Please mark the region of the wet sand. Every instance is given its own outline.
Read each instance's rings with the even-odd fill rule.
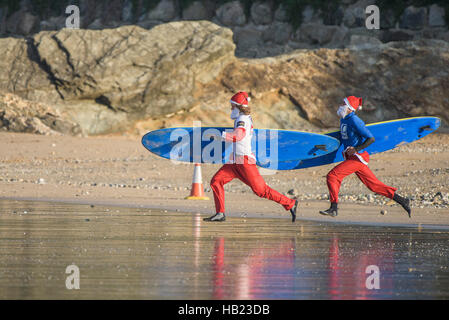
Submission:
[[[0,200],[0,299],[378,299],[449,299],[449,231],[395,227],[381,227],[301,221],[293,224],[288,219],[230,217],[226,223],[204,223],[200,214],[159,210],[36,202]],[[66,267],[75,264],[80,271],[80,290],[66,288]],[[379,289],[367,289],[368,266],[379,267]]]
[[[60,201],[74,203],[114,205],[151,208],[209,215],[214,213],[213,195],[208,184],[219,165],[203,165],[203,182],[209,201],[187,201],[183,198],[189,195],[192,181],[193,164],[174,164],[170,161],[156,157],[142,147],[140,137],[128,136],[80,137],[58,136],[46,136],[12,133],[0,133],[0,199],[26,199]],[[370,168],[384,183],[397,187],[399,193],[412,198],[413,216],[410,220],[404,210],[384,197],[374,195],[353,175],[344,180],[340,193],[340,205],[339,216],[335,219],[319,215],[318,211],[329,207],[325,175],[334,165],[324,166],[294,171],[264,172],[264,178],[270,186],[290,197],[297,196],[301,202],[298,217],[302,219],[348,223],[375,223],[383,225],[423,226],[434,225],[449,226],[449,135],[443,133],[430,135],[414,143],[371,157]],[[236,217],[265,217],[289,219],[289,214],[277,204],[257,197],[249,188],[237,179],[225,186],[227,214]],[[383,216],[380,211],[387,211]]]
[[[300,201],[298,220],[292,225],[289,214],[277,204],[255,196],[250,189],[239,181],[234,181],[225,186],[228,221],[221,223],[203,223],[202,218],[214,212],[213,197],[208,184],[219,165],[203,165],[203,182],[209,201],[189,201],[184,199],[190,192],[193,169],[192,164],[178,164],[153,156],[142,147],[138,137],[115,136],[91,138],[0,133],[0,299],[360,299],[393,298],[408,299],[449,299],[448,241],[449,217],[449,134],[431,135],[417,142],[372,157],[370,167],[381,180],[398,188],[401,194],[412,197],[413,216],[410,220],[403,209],[381,197],[374,196],[354,177],[345,178],[340,194],[339,216],[334,218],[319,216],[318,210],[328,207],[325,175],[334,165],[286,172],[263,172],[268,185],[292,197],[296,195]],[[80,269],[80,290],[66,289],[66,267],[73,264]],[[367,277],[366,268],[371,265],[378,266],[380,271],[380,289],[368,290],[365,283]]]

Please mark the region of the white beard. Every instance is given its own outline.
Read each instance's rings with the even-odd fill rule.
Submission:
[[[340,106],[337,111],[337,115],[342,119],[346,116],[347,112],[347,108],[349,107],[346,106]]]
[[[230,118],[233,120],[237,119],[240,114],[240,111],[236,108],[232,110],[231,113]]]

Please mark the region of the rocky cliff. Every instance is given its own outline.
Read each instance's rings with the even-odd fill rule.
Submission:
[[[81,134],[80,125],[67,119],[67,116],[48,105],[23,99],[16,95],[9,93],[6,94],[0,93],[0,131],[22,132],[49,135],[58,135],[62,134],[77,135]]]
[[[28,39],[16,39],[10,38],[0,39],[0,54],[3,58],[0,62],[0,90],[16,94],[25,99],[51,104],[56,110],[64,111],[74,121],[80,124],[84,132],[91,134],[122,130],[129,125],[129,121],[144,118],[161,116],[191,107],[194,102],[195,86],[212,81],[226,64],[232,61],[235,46],[232,40],[232,31],[207,22],[197,22],[187,23],[176,22],[156,27],[149,31],[135,26],[129,26],[104,31],[66,29],[56,32],[42,32]]]
[[[67,26],[67,19],[72,11],[67,9],[69,5],[76,5],[79,10],[79,27],[83,29],[99,30],[127,25],[137,25],[146,29],[169,22],[207,20],[233,31],[233,39],[236,44],[236,53],[238,57],[258,58],[288,53],[296,49],[337,48],[344,48],[362,43],[380,44],[395,41],[430,39],[437,39],[449,41],[449,2],[445,0],[403,0],[399,1],[381,0],[339,0],[327,1],[305,0],[298,1],[284,0],[109,0],[0,0],[0,37],[9,36],[28,37],[40,31],[57,31]],[[376,5],[379,9],[379,30],[366,29],[366,22],[370,14],[365,11],[369,5]]]
[[[49,129],[67,133],[98,134],[127,131],[139,134],[162,126],[191,125],[193,120],[202,120],[204,125],[229,124],[229,97],[236,90],[246,90],[251,94],[258,127],[269,127],[313,130],[337,126],[335,111],[345,95],[355,94],[364,98],[365,107],[361,114],[368,123],[401,117],[423,115],[438,115],[447,123],[449,118],[449,43],[439,40],[425,40],[358,46],[342,49],[297,50],[285,55],[260,59],[236,59],[232,31],[207,21],[192,22],[174,22],[160,25],[148,30],[135,26],[127,26],[114,29],[44,31],[26,39],[0,38],[0,91],[15,95],[24,101],[29,101],[34,114],[30,118],[45,119],[43,108],[35,108],[32,104],[36,102],[47,105],[64,125],[52,125]],[[0,116],[4,129],[21,131],[10,125],[11,115],[5,121],[5,103],[0,104]]]

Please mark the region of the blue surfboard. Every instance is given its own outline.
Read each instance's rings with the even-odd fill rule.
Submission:
[[[178,128],[166,128],[152,131],[144,135],[142,139],[143,146],[151,152],[163,158],[184,162],[207,163],[225,163],[229,161],[234,144],[213,139],[209,134],[217,134],[221,135],[223,131],[232,132],[234,128],[216,127],[180,127]],[[296,131],[269,129],[254,129],[252,141],[252,151],[256,157],[258,166],[273,169],[277,169],[279,163],[286,161],[309,159],[322,156],[334,151],[339,147],[340,143],[337,139],[331,136],[321,134]]]
[[[374,143],[365,149],[370,155],[393,149],[397,147],[420,139],[433,132],[439,128],[441,120],[436,117],[415,117],[382,122],[367,125],[367,127],[373,135],[375,139]],[[278,170],[289,170],[300,169],[324,165],[343,161],[343,146],[342,143],[338,149],[323,156],[310,159],[282,161],[278,165]],[[341,135],[340,131],[326,133],[326,135],[341,140]]]

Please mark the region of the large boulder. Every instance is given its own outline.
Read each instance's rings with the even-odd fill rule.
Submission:
[[[442,27],[446,25],[445,20],[445,9],[435,4],[434,4],[430,6],[429,10],[428,25],[431,27]]]
[[[258,2],[260,1],[253,3],[250,10],[251,16],[252,21],[257,25],[266,25],[271,23],[273,18],[272,16],[273,16],[270,4],[266,2]]]
[[[350,36],[350,41],[348,47],[348,48],[353,49],[366,49],[376,47],[378,47],[382,45],[382,41],[375,37],[370,36],[360,35],[355,34]]]
[[[275,22],[269,26],[263,33],[263,40],[269,42],[275,43],[280,45],[285,44],[288,42],[293,31],[293,29],[291,25],[287,23],[279,22]]]
[[[206,1],[193,1],[190,5],[182,10],[182,18],[185,20],[209,20],[213,18],[214,12],[213,7],[213,3]]]
[[[228,2],[220,6],[216,11],[216,17],[218,18],[219,22],[226,26],[232,27],[233,26],[243,26],[246,22],[246,16],[242,4],[238,1],[231,1],[233,2]]]
[[[306,5],[302,13],[302,23],[306,24],[315,23],[321,24],[323,23],[323,19],[321,18],[320,11],[314,10],[312,6],[308,5]]]
[[[352,28],[353,27],[360,27],[365,26],[366,15],[365,11],[365,7],[361,6],[353,6],[355,7],[350,7],[345,10],[344,11],[343,19],[342,20],[345,26]]]
[[[414,34],[412,31],[403,29],[392,29],[390,30],[386,30],[382,33],[381,40],[382,42],[403,41],[409,41],[414,39]]]
[[[383,38],[384,30],[367,29],[366,27],[361,27],[359,28],[354,28],[348,29],[345,39],[345,46],[355,46],[359,48],[368,48],[366,47],[381,45],[382,43],[381,39]]]
[[[129,0],[126,0],[123,5],[121,13],[121,20],[124,22],[132,22],[134,18],[133,11],[135,9],[133,6],[133,1]]]
[[[90,25],[97,19],[101,19],[101,17],[104,12],[104,11],[109,9],[104,7],[104,2],[89,0],[80,0],[79,6],[81,19],[80,17],[80,20],[81,28],[86,28]]]
[[[404,11],[400,18],[400,25],[399,23],[400,28],[417,30],[422,28],[426,26],[427,22],[427,7],[420,7],[408,6]]]
[[[6,26],[7,31],[12,34],[17,34],[26,36],[38,31],[40,22],[38,17],[27,11],[23,10],[20,10],[15,12],[7,19]]]
[[[25,100],[16,95],[9,93],[4,94],[0,92],[0,131],[24,132],[48,135],[52,135],[60,133],[73,135],[77,135],[81,133],[79,125],[72,121],[68,120],[66,116],[48,105],[42,103],[38,103]]]
[[[160,116],[190,108],[193,104],[197,86],[212,80],[234,56],[235,45],[232,40],[232,31],[205,21],[198,22],[175,22],[158,26],[148,30],[133,26],[101,31],[64,29],[57,32],[42,32],[27,40],[15,39],[0,39],[0,54],[3,58],[0,63],[0,89],[18,94],[22,97],[34,101],[43,101],[55,105],[58,110],[66,110],[85,132],[90,134],[106,132],[115,129],[138,117]]]
[[[302,24],[300,28],[295,32],[294,39],[297,41],[307,43],[314,45],[328,45],[331,43],[341,43],[345,36],[347,32],[347,28],[344,27],[325,25],[314,23],[308,24]]]
[[[284,5],[283,4],[279,4],[274,13],[274,19],[275,21],[286,22],[288,21],[288,14],[286,9]]]
[[[263,37],[263,32],[257,28],[248,26],[243,27],[234,27],[234,34],[233,39],[236,44],[237,48],[235,53],[237,56],[254,57],[259,54],[259,48],[264,45],[262,35]]]
[[[176,4],[174,0],[161,0],[156,6],[156,7],[148,12],[147,17],[148,20],[153,20],[165,22],[168,22],[176,18],[178,13]]]

